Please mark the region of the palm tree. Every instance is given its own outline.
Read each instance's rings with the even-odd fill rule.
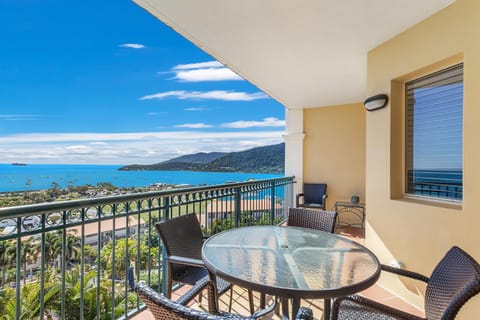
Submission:
[[[7,240],[3,241],[0,241],[0,266],[2,270],[2,279],[1,283],[2,287],[5,283],[6,275],[7,270],[14,264],[16,251],[15,242],[11,240]]]
[[[56,259],[61,259],[62,249],[62,231],[58,230],[59,231],[49,232],[45,234],[45,260],[47,263],[55,260]],[[66,261],[78,261],[81,257],[81,247],[80,238],[76,235],[72,233],[67,233],[65,240],[65,257]]]
[[[30,264],[36,262],[40,253],[40,245],[37,239],[33,237],[29,237],[26,241],[22,241],[21,245],[21,249],[20,253],[21,261],[23,265],[24,276],[23,281],[24,279],[24,285],[26,282],[26,274],[27,264],[30,263]]]
[[[62,297],[60,273],[54,268],[50,268],[45,271],[45,275],[43,291],[44,295],[44,315],[45,319],[58,319],[61,313],[61,301],[65,298],[65,320],[76,320],[80,318],[80,303],[82,295],[83,297],[83,317],[87,320],[97,320],[97,313],[101,314],[99,320],[111,320],[120,317],[125,311],[125,303],[129,310],[135,308],[137,303],[136,297],[134,293],[126,293],[123,284],[114,284],[114,290],[112,293],[112,283],[111,279],[102,279],[98,284],[97,277],[97,271],[93,270],[85,273],[83,280],[83,290],[81,284],[81,275],[79,266],[65,272],[65,293]],[[23,320],[38,319],[40,315],[40,307],[39,298],[41,287],[40,276],[37,276],[37,281],[33,281],[22,286],[20,296],[20,313],[19,318]],[[7,288],[4,290],[0,290],[0,320],[16,319],[16,305],[17,301],[14,298],[15,293],[13,289]],[[97,306],[97,285],[99,288],[99,298],[100,304]],[[112,309],[114,313],[112,316]]]
[[[45,271],[44,292],[44,317],[47,319],[53,319],[56,317],[60,304],[61,284],[59,275],[53,268]],[[20,313],[19,318],[22,320],[38,319],[40,315],[40,302],[39,304],[40,286],[41,284],[38,276],[37,281],[26,284],[22,287],[20,295]],[[17,301],[14,298],[15,294],[13,289],[7,288],[6,294],[10,297],[6,302],[3,307],[2,313],[0,313],[0,320],[15,319],[16,317],[16,305]]]
[[[81,243],[80,238],[76,234],[68,233],[66,237],[65,255],[65,259],[68,261],[76,261],[80,260],[81,256]]]
[[[83,293],[84,313],[84,319],[97,319],[97,308],[99,308],[100,320],[108,320],[115,319],[124,313],[126,295],[125,294],[123,284],[115,284],[113,293],[112,290],[112,281],[109,279],[103,279],[97,284],[97,272],[93,270],[85,274],[83,279],[84,283],[83,291],[81,290],[80,273],[79,268],[72,268],[66,275],[65,282],[66,286],[65,301],[65,319],[79,319],[80,303],[80,298]],[[128,299],[128,309],[136,307],[136,300]],[[97,306],[97,287],[98,285],[100,294],[99,298],[100,304]],[[114,315],[110,314],[114,308]],[[114,297],[113,302],[112,306],[112,297]]]
[[[45,233],[45,261],[48,265],[49,262],[53,262],[61,253],[62,246],[61,231],[51,231],[53,232],[49,232]]]

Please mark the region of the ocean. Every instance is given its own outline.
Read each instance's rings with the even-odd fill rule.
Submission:
[[[408,170],[408,192],[414,194],[432,197],[451,199],[458,200],[462,200],[463,196],[463,170],[453,169],[437,169],[435,170],[432,169],[428,170]]]
[[[236,173],[214,172],[172,171],[122,171],[116,170],[123,165],[48,165],[30,164],[25,166],[6,164],[0,164],[0,192],[11,192],[18,191],[39,190],[51,188],[53,182],[58,183],[60,187],[64,188],[70,185],[77,186],[89,184],[94,185],[100,182],[110,182],[117,187],[144,187],[156,183],[197,185],[206,184],[206,185],[221,184],[228,182],[238,182],[245,181],[249,179],[266,179],[280,177],[283,175],[272,174]]]

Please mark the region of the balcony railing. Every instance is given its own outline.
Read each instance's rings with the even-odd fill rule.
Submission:
[[[210,234],[231,228],[257,224],[273,224],[282,220],[287,209],[292,206],[293,177],[289,177],[202,187],[186,188],[71,201],[4,208],[0,208],[0,319],[123,319],[127,319],[145,308],[132,291],[135,281],[142,280],[159,290],[162,286],[162,245],[154,227],[158,221],[188,213],[196,213],[205,233]]]

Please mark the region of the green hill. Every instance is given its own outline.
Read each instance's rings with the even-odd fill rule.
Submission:
[[[161,162],[161,164],[172,163],[202,163],[202,164],[211,162],[227,154],[228,153],[222,152],[214,152],[206,153],[203,152],[199,153],[187,155],[186,155],[174,158],[171,159],[163,162]]]
[[[202,171],[217,172],[240,172],[263,173],[284,173],[284,166],[285,146],[282,142],[281,144],[254,148],[245,151],[228,153],[220,153],[216,152],[208,153],[200,153],[178,157],[160,163],[149,165],[129,165],[121,168],[118,170],[128,170],[132,171],[145,170],[163,170],[167,171],[172,170]]]

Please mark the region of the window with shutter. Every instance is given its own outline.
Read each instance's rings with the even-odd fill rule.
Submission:
[[[422,197],[439,198],[447,200],[459,201],[463,200],[463,63],[406,83],[406,189],[406,194]]]

